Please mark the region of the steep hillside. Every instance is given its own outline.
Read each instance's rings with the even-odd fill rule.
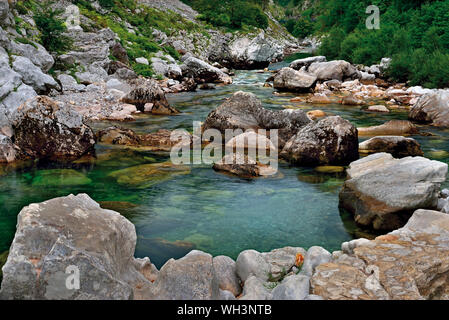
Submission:
[[[445,0],[413,1],[406,0],[362,1],[343,1],[339,0],[321,1],[275,0],[285,8],[285,17],[280,19],[283,25],[295,36],[299,38],[310,36],[325,36],[319,53],[330,59],[343,59],[358,64],[368,65],[379,62],[382,58],[388,56],[394,58],[389,72],[393,80],[404,82],[409,81],[413,85],[423,85],[427,87],[449,87],[449,29],[449,1]],[[366,12],[369,5],[377,5],[380,11],[380,24],[379,29],[368,30],[366,26],[366,21],[369,16]]]

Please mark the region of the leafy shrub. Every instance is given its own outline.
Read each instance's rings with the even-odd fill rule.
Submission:
[[[58,18],[58,15],[62,13],[61,11],[51,9],[49,1],[39,5],[34,15],[34,19],[37,27],[41,33],[41,43],[48,51],[53,52],[62,53],[70,49],[72,45],[72,40],[68,37],[63,34],[67,29],[63,20]]]

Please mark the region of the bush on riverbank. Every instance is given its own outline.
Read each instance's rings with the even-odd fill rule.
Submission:
[[[388,75],[395,81],[409,81],[413,85],[423,85],[427,87],[449,87],[449,79],[447,75],[449,63],[449,0],[433,1],[388,0],[384,1],[362,0],[364,1],[346,0],[316,1],[303,10],[304,1],[296,1],[276,0],[288,8],[287,18],[282,21],[294,35],[300,38],[313,34],[318,35],[329,35],[323,39],[319,54],[324,55],[329,59],[343,59],[358,64],[370,65],[379,63],[383,57],[392,57],[393,61]],[[365,23],[367,18],[366,9],[371,4],[377,5],[380,10],[380,30],[367,30]]]
[[[246,26],[250,26],[265,29],[268,27],[268,19],[262,9],[267,6],[267,1],[251,0],[184,0],[182,1],[191,6],[200,13],[200,19],[205,21],[216,27],[226,27],[233,30],[239,30]]]

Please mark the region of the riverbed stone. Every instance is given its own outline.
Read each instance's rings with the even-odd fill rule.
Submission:
[[[261,300],[272,300],[273,296],[269,290],[269,284],[265,282],[253,275],[250,275],[245,282],[242,295],[239,300],[245,301],[246,300],[254,301]]]
[[[134,249],[136,242],[135,226],[118,213],[108,210],[101,209],[99,205],[85,194],[54,199],[37,204],[32,204],[22,209],[18,216],[17,230],[9,254],[8,259],[3,269],[3,280],[0,292],[0,299],[41,299],[45,300],[64,299],[91,299],[124,300],[133,298],[136,283],[149,283],[134,267]],[[79,269],[81,287],[77,290],[67,288],[65,279],[74,274]]]
[[[412,108],[410,111],[409,118],[415,121],[426,123],[439,127],[449,127],[449,91],[445,90],[438,90],[438,91],[428,94],[423,95]]]
[[[236,261],[236,270],[237,274],[241,280],[245,283],[245,287],[248,279],[253,276],[264,281],[268,280],[271,269],[270,265],[266,261],[262,255],[258,252],[254,250],[247,250],[240,253]]]
[[[336,61],[324,62],[317,62],[313,63],[308,67],[307,71],[312,74],[316,76],[319,81],[335,80],[344,81],[357,79],[361,79],[361,73],[353,66],[349,62],[342,60],[334,60]]]
[[[312,56],[314,57],[309,57],[301,59],[294,60],[294,61],[290,63],[289,67],[296,70],[299,70],[304,67],[308,68],[312,63],[319,62],[326,62],[327,60],[325,56]]]
[[[315,246],[310,248],[305,255],[304,263],[301,269],[300,275],[301,274],[311,277],[314,272],[316,267],[321,264],[331,261],[332,256],[330,252],[321,247]]]
[[[132,104],[136,106],[140,111],[144,111],[144,108],[147,103],[152,103],[153,105],[152,112],[156,113],[161,110],[171,110],[171,113],[180,113],[170,106],[167,100],[164,92],[160,86],[158,82],[152,79],[138,79],[130,82],[133,87],[130,92],[125,95],[121,100],[122,102]]]
[[[419,133],[418,128],[414,124],[409,121],[405,120],[392,120],[378,126],[364,127],[358,127],[359,136],[387,136],[395,135],[393,136],[411,135]]]
[[[237,275],[236,266],[236,262],[229,257],[225,256],[218,256],[213,258],[213,263],[220,289],[232,293],[234,297],[239,296],[242,292],[242,288],[240,284],[240,281]]]
[[[359,144],[359,152],[366,154],[370,154],[382,152],[388,153],[392,154],[395,158],[400,158],[410,156],[423,156],[424,154],[419,143],[415,139],[399,136],[378,136],[365,141]]]
[[[286,278],[277,286],[273,289],[272,294],[272,300],[304,300],[309,295],[310,285],[310,277],[303,275],[293,275]]]
[[[360,225],[378,230],[389,231],[403,226],[415,210],[420,208],[433,209],[437,207],[440,184],[446,180],[448,165],[444,163],[420,157],[408,157],[401,159],[395,159],[391,154],[383,153],[377,153],[352,163],[347,171],[348,177],[340,193],[340,206],[353,214],[356,222]]]
[[[240,129],[244,130],[251,129],[255,130],[262,129],[270,130],[273,129],[278,129],[279,140],[278,145],[281,148],[293,135],[297,133],[299,129],[307,124],[311,121],[303,110],[289,110],[274,111],[263,108],[261,102],[254,94],[240,91],[234,94],[230,99],[226,101],[220,106],[209,114],[203,126],[203,130],[212,129],[217,129],[224,135],[227,129]]]
[[[193,250],[183,258],[177,260],[171,259],[161,268],[157,279],[154,284],[153,292],[155,299],[160,300],[215,300],[220,297],[219,286],[219,282],[216,276],[213,263],[213,259],[211,255],[197,250]]]
[[[355,247],[351,253],[333,261],[320,265],[311,280],[312,293],[322,296],[326,300],[425,300],[448,300],[448,283],[447,279],[449,267],[449,215],[440,212],[425,210],[417,210],[404,227],[387,235],[381,236],[372,241],[367,240]]]
[[[309,74],[303,71],[297,71],[291,68],[283,68],[275,75],[274,80],[274,88],[281,91],[300,92],[309,92],[316,85],[317,77],[311,74]]]
[[[45,96],[39,96],[29,100],[19,108],[14,116],[13,126],[14,132],[14,141],[24,155],[28,158],[58,160],[64,159],[71,160],[76,159],[86,154],[94,151],[95,138],[92,129],[84,124],[82,116],[64,103],[58,103],[50,98]]]
[[[332,116],[309,124],[300,129],[297,134],[290,139],[284,147],[281,153],[281,157],[295,164],[308,166],[327,165],[345,165],[358,158],[358,136],[357,129],[348,121],[338,116]]]

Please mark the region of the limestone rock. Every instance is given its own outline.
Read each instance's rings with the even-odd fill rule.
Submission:
[[[316,76],[307,73],[303,71],[297,71],[291,68],[283,68],[275,75],[274,80],[274,88],[282,91],[303,92],[307,92],[311,90],[315,85],[317,80]]]
[[[316,123],[312,123],[300,129],[297,134],[290,139],[284,147],[280,156],[297,165],[315,166],[322,165],[344,165],[354,160],[358,159],[358,139],[357,130],[349,121],[345,120],[338,116],[324,118]]]
[[[361,78],[361,73],[353,66],[348,62],[341,60],[335,60],[337,61],[323,62],[317,62],[313,63],[308,67],[307,71],[312,74],[316,76],[319,81],[333,80],[337,80],[341,81],[359,79]]]
[[[312,292],[328,300],[382,300],[386,299],[393,300],[447,300],[448,296],[449,244],[449,215],[433,211],[417,210],[406,225],[402,228],[384,236],[379,237],[372,241],[366,240],[354,248],[352,253],[346,254],[331,262],[320,265],[311,280]]]
[[[194,250],[184,257],[178,260],[171,259],[162,267],[155,283],[153,292],[155,299],[162,300],[213,300],[218,299],[220,295],[219,290],[219,285],[214,268],[212,256],[202,252]]]
[[[76,159],[94,150],[95,138],[92,130],[84,123],[81,115],[64,104],[57,103],[53,100],[44,96],[38,96],[28,101],[20,107],[14,117],[13,125],[14,133],[14,141],[21,151],[27,157],[42,159],[60,160],[63,159]]]
[[[423,95],[418,101],[412,108],[409,115],[410,119],[420,122],[429,123],[435,126],[442,127],[449,127],[449,91],[440,90],[430,94]]]
[[[419,143],[413,138],[408,138],[400,136],[378,136],[365,141],[359,144],[359,152],[366,154],[369,154],[383,152],[392,154],[394,157],[399,158],[410,156],[423,156],[424,154]]]
[[[292,62],[289,67],[296,70],[299,70],[304,67],[308,68],[312,63],[319,62],[326,62],[327,60],[325,56],[314,56],[312,57],[305,58],[303,59],[299,59]]]
[[[385,136],[389,135],[398,136],[416,134],[419,132],[418,128],[412,123],[410,121],[402,120],[391,120],[381,125],[363,128],[358,128],[359,136]]]
[[[213,263],[219,284],[219,288],[222,290],[227,291],[232,293],[234,297],[239,296],[242,292],[242,288],[239,281],[236,270],[236,265],[235,261],[230,258],[226,256],[218,256],[213,258]]]
[[[22,209],[19,214],[16,234],[10,250],[8,259],[3,269],[3,280],[0,293],[0,299],[43,299],[47,300],[62,299],[95,299],[120,300],[133,298],[135,286],[149,285],[147,280],[135,268],[133,255],[136,242],[135,227],[118,213],[103,209],[85,194],[80,194],[51,200],[38,204],[32,204]],[[75,269],[79,271],[80,288],[76,290],[66,286],[68,277],[76,273]]]
[[[354,214],[356,222],[362,226],[371,227],[377,230],[393,230],[404,225],[407,220],[416,209],[420,208],[435,209],[437,206],[440,184],[446,180],[448,165],[437,161],[433,161],[420,157],[409,157],[401,159],[394,159],[390,154],[378,153],[352,163],[347,171],[348,177],[340,194],[340,206]]]

